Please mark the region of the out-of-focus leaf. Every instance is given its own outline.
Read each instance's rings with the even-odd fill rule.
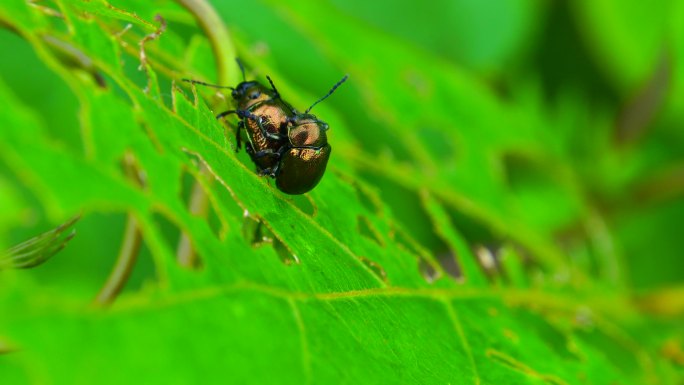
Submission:
[[[45,262],[65,247],[75,234],[75,230],[63,237],[63,233],[71,227],[80,218],[77,216],[53,229],[12,247],[0,253],[0,270],[13,268],[16,269],[23,269],[35,267]]]
[[[351,19],[358,19],[397,37],[414,44],[421,49],[433,51],[436,56],[442,56],[467,68],[486,73],[501,70],[526,48],[532,34],[536,29],[544,9],[539,2],[524,0],[511,0],[492,2],[469,0],[449,1],[443,0],[421,3],[409,1],[336,1],[331,2]],[[412,20],[411,26],[406,25],[406,20]]]
[[[597,60],[619,88],[628,93],[643,84],[656,67],[661,56],[668,53],[670,49],[670,34],[675,30],[670,28],[677,18],[677,1],[658,1],[649,3],[633,1],[600,0],[602,1],[578,1],[572,3],[578,17],[579,27],[586,39],[587,44],[595,51]]]

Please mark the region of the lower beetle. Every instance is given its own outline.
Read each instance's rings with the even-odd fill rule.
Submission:
[[[276,168],[271,174],[276,180],[276,185],[278,189],[288,194],[302,194],[311,190],[316,186],[324,174],[331,151],[331,147],[327,142],[326,132],[329,128],[328,124],[320,120],[315,116],[309,113],[314,106],[331,95],[349,76],[345,75],[325,96],[317,101],[302,114],[295,114],[289,121],[287,137],[289,142],[279,150],[279,161]]]
[[[218,86],[191,80],[186,81],[198,84],[219,88],[230,88],[237,109],[223,112],[217,115],[217,120],[232,113],[241,118],[236,131],[237,151],[241,145],[240,133],[244,129],[247,135],[246,151],[255,164],[260,175],[266,175],[275,178],[277,188],[285,193],[293,195],[306,193],[315,187],[323,176],[332,149],[327,142],[328,125],[309,113],[314,106],[329,97],[349,76],[345,76],[324,96],[315,102],[303,113],[299,113],[288,103],[281,98],[271,78],[267,76],[271,87],[270,89],[255,81],[246,81],[243,64],[237,60],[243,75],[243,81],[235,87]]]

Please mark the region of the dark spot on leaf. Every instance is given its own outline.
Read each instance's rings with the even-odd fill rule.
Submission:
[[[374,261],[360,255],[359,259],[362,263],[380,279],[387,284],[388,280],[387,273],[381,265]]]
[[[191,215],[204,218],[214,235],[218,238],[224,240],[227,230],[227,226],[220,216],[218,209],[215,205],[217,200],[223,197],[214,197],[213,201],[208,194],[214,194],[222,189],[214,189],[210,191],[205,190],[212,181],[207,178],[201,183],[193,173],[189,172],[185,167],[181,173],[181,178],[180,187],[181,185],[180,198],[184,203]],[[232,198],[227,200],[222,200],[222,202],[231,202]],[[236,209],[235,213],[238,214],[239,210]]]
[[[384,241],[381,237],[377,230],[367,217],[362,215],[358,215],[357,218],[357,227],[360,234],[365,237],[373,241],[377,244],[383,248],[385,244]]]
[[[418,268],[421,275],[427,283],[431,284],[441,277],[441,271],[436,268],[437,263],[433,261],[426,258],[421,257],[418,262]]]
[[[451,252],[446,254],[439,255],[435,257],[439,263],[447,274],[459,282],[464,282],[462,272],[458,262],[455,256]]]
[[[267,232],[261,221],[258,217],[252,215],[248,212],[246,210],[243,217],[242,232],[243,236],[252,247],[260,247],[263,245],[272,243],[272,237]]]
[[[273,247],[282,262],[287,265],[298,264],[301,262],[295,253],[282,241],[278,238],[274,236],[273,239]]]
[[[431,222],[430,218],[425,211],[416,191],[411,190],[383,176],[366,174],[363,179],[378,188],[383,202],[390,207],[393,215],[410,236],[413,239],[424,248],[428,249],[433,256],[443,254],[449,252],[449,247],[434,230],[431,226],[424,225]]]
[[[242,233],[249,244],[253,247],[272,246],[274,250],[282,262],[287,265],[298,264],[300,263],[298,256],[292,251],[290,247],[277,236],[273,232],[263,221],[260,217],[251,214],[245,210],[243,217],[243,222]]]

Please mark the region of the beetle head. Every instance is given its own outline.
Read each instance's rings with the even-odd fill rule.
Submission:
[[[246,109],[258,102],[273,98],[272,91],[255,81],[245,81],[237,85],[231,94],[240,109]]]

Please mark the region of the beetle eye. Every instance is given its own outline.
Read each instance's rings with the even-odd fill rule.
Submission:
[[[252,92],[254,93],[250,94],[250,98],[252,99],[256,99],[260,96],[260,92]]]

